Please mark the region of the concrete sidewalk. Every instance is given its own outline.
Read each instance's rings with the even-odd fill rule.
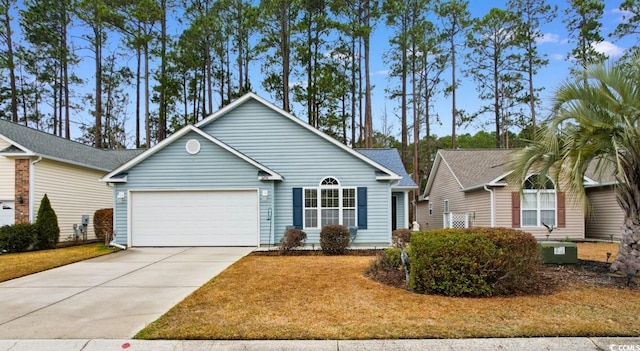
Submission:
[[[137,332],[169,310],[173,306],[242,257],[250,253],[255,248],[225,247],[212,247],[182,248],[136,248],[80,262],[0,283],[0,339],[121,339],[132,338]]]
[[[574,338],[521,338],[459,339],[395,340],[322,340],[258,341],[165,341],[76,339],[68,340],[0,340],[0,351],[110,351],[126,350],[131,351],[173,351],[177,350],[192,351],[287,351],[291,350],[316,351],[413,351],[436,350],[476,350],[481,351],[500,350],[537,351],[541,350],[552,351],[569,351],[573,350],[590,351],[610,350],[615,351],[640,351],[640,338],[596,338],[576,337]]]

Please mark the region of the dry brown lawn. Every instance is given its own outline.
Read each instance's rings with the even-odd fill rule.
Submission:
[[[56,249],[21,253],[5,254],[0,255],[0,282],[24,276],[57,267],[95,257],[111,253],[112,250],[100,244],[90,244],[88,245],[76,246]]]
[[[555,293],[548,295],[501,298],[454,298],[417,294],[376,283],[362,275],[372,258],[359,256],[264,256],[252,255],[244,258],[215,278],[138,334],[137,338],[152,339],[366,339],[546,336],[634,336],[640,335],[640,326],[637,322],[640,311],[640,291],[636,289],[601,288],[575,285],[562,286]],[[580,244],[581,258],[586,256],[606,260],[606,252],[612,248],[610,244],[587,245]]]

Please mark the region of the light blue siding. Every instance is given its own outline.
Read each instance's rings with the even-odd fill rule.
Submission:
[[[397,229],[406,228],[405,221],[405,207],[404,209],[405,194],[402,192],[393,192],[391,196],[395,196],[396,202],[396,217]]]
[[[195,132],[190,132],[179,138],[129,170],[126,183],[115,183],[114,204],[116,241],[120,244],[127,245],[128,192],[137,190],[192,189],[212,190],[219,189],[257,189],[259,200],[259,217],[260,245],[278,244],[287,226],[293,225],[292,188],[318,187],[324,177],[335,177],[342,187],[367,187],[367,229],[358,229],[356,243],[385,245],[391,242],[391,182],[386,180],[376,181],[376,168],[351,152],[331,142],[257,101],[250,99],[234,109],[205,125],[201,129],[236,150],[281,175],[284,180],[276,181],[258,181],[258,168]],[[201,151],[196,155],[189,155],[185,149],[185,144],[190,138],[201,142]],[[404,213],[404,193],[398,193],[398,224],[403,223]],[[318,243],[320,229],[305,229],[308,235],[307,243]],[[121,200],[117,196],[120,191],[125,195]]]
[[[254,100],[250,100],[201,128],[204,131],[283,176],[284,180],[275,182],[274,189],[273,229],[276,243],[280,240],[287,226],[293,225],[292,189],[298,187],[317,187],[323,178],[330,176],[339,180],[341,186],[352,187],[367,187],[368,205],[368,229],[358,231],[356,243],[371,243],[386,244],[390,243],[391,226],[390,215],[390,203],[391,189],[389,181],[376,181],[375,168],[347,151],[329,142],[316,134]],[[309,229],[307,243],[319,243],[319,229]],[[269,244],[268,237],[262,233],[261,244]]]
[[[196,189],[258,189],[259,196],[260,226],[260,242],[268,242],[269,238],[271,222],[267,218],[268,208],[271,207],[274,192],[272,181],[258,181],[258,169],[244,160],[208,140],[197,133],[191,131],[129,170],[126,183],[116,183],[115,190],[114,209],[116,221],[114,225],[117,243],[127,245],[127,192],[131,190]],[[195,155],[188,154],[185,149],[185,142],[191,139],[197,139],[201,145],[201,151]],[[126,198],[122,199],[116,198],[119,192],[124,192]],[[263,190],[269,191],[265,198],[262,194]]]

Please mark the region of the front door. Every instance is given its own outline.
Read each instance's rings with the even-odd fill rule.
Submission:
[[[397,196],[392,196],[391,203],[391,218],[392,230],[396,230],[397,228]]]

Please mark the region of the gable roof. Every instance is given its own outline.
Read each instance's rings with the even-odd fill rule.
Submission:
[[[44,158],[66,163],[104,171],[108,171],[122,164],[143,151],[127,149],[123,150],[105,150],[99,149],[74,141],[66,139],[43,132],[11,122],[6,120],[0,119],[0,137],[12,145],[4,150],[0,150],[0,154],[7,156],[40,156]]]
[[[408,174],[403,164],[397,149],[389,148],[387,149],[356,149],[356,151],[378,163],[392,170],[402,177],[393,188],[401,188],[414,189],[419,187]]]
[[[335,139],[289,113],[281,109],[253,93],[247,93],[201,121],[195,124],[195,127],[200,128],[209,124],[230,112],[250,100],[254,100],[271,109],[280,115],[292,121],[322,138],[375,168],[384,173],[378,176],[377,179],[383,180],[401,180],[402,176],[386,166],[371,159],[341,143]]]
[[[461,192],[480,188],[485,186],[505,186],[507,183],[500,182],[513,171],[509,166],[510,156],[519,149],[480,149],[448,150],[440,149],[437,153],[432,170],[432,175],[437,169],[441,162],[448,168],[460,187]],[[594,171],[594,163],[592,163],[585,173],[585,186],[597,186],[615,184],[615,178],[608,171],[606,166],[603,173],[597,174]],[[430,192],[434,178],[431,174],[428,181],[423,194],[424,199]]]
[[[281,175],[273,171],[228,145],[192,125],[187,125],[166,139],[124,164],[104,176],[100,181],[109,182],[125,182],[128,180],[122,174],[172,143],[176,140],[190,132],[194,132],[198,134],[243,160],[259,169],[258,176],[261,180],[280,180],[284,179]]]
[[[497,182],[503,178],[511,172],[507,164],[513,149],[476,149],[454,150],[446,150],[440,149],[437,153],[431,173],[435,172],[442,161],[448,168],[456,180],[461,190],[469,190],[492,184],[499,185]],[[423,196],[428,196],[434,177],[430,176]]]

